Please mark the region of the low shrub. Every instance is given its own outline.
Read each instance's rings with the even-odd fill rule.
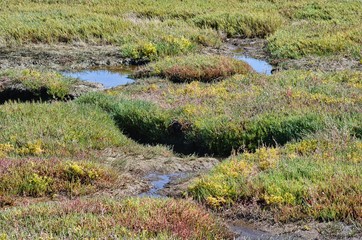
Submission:
[[[167,36],[162,38],[158,41],[154,43],[150,42],[126,45],[121,47],[121,56],[130,58],[136,62],[147,62],[158,59],[165,56],[171,56],[183,54],[190,52],[196,47],[195,43],[183,37],[179,38],[171,36]]]

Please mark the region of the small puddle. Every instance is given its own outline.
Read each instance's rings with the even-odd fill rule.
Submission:
[[[247,56],[239,55],[235,55],[234,57],[235,59],[243,61],[247,63],[258,73],[266,74],[267,75],[271,75],[273,67],[267,62],[266,61],[253,58]]]
[[[116,86],[129,84],[135,81],[128,76],[132,73],[133,68],[129,67],[113,67],[109,68],[101,68],[87,69],[75,72],[66,71],[61,73],[65,76],[75,78],[85,81],[97,83],[101,83],[105,88],[111,88]]]
[[[152,186],[150,190],[139,195],[141,197],[154,197],[158,198],[163,197],[163,196],[159,194],[159,191],[165,188],[165,186],[171,182],[174,178],[178,177],[182,177],[183,174],[181,173],[176,173],[163,175],[154,173],[148,175],[144,178],[147,180],[150,180]]]

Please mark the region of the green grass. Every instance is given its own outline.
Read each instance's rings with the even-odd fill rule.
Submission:
[[[84,95],[77,102],[96,104],[111,114],[121,129],[132,137],[145,142],[185,145],[198,152],[227,156],[234,150],[248,149],[252,151],[263,145],[271,146],[284,144],[290,140],[303,138],[307,134],[320,131],[332,124],[349,129],[354,134],[359,135],[359,126],[361,122],[361,72],[316,73],[304,71],[288,71],[269,76],[254,74],[236,75],[223,81],[212,84],[208,84],[195,81],[190,83],[176,84],[165,80],[155,79],[141,80],[138,84],[126,86],[108,92],[111,96],[99,94]]]
[[[183,200],[136,198],[122,200],[102,199],[84,199],[54,203],[37,204],[27,207],[19,207],[1,211],[0,214],[0,236],[11,239],[28,238],[103,238],[108,237],[142,239],[227,239],[231,237],[216,219],[203,209],[192,203]]]
[[[102,149],[112,146],[121,146],[130,142],[126,137],[121,134],[109,117],[100,110],[89,107],[83,107],[70,103],[55,103],[51,104],[45,103],[41,104],[35,103],[8,103],[0,107],[0,114],[2,130],[0,134],[0,142],[3,144],[9,144],[15,149],[9,154],[37,154],[36,150],[32,150],[32,146],[39,147],[44,155],[65,155],[95,149]]]
[[[284,26],[276,31],[273,35],[268,38],[269,43],[268,48],[272,55],[277,58],[299,58],[311,55],[323,56],[334,55],[342,55],[359,60],[361,57],[361,13],[361,4],[357,1],[347,1],[343,2],[337,1],[309,1],[308,0],[295,2],[280,1],[277,5],[281,6],[280,12],[289,19],[290,24]]]
[[[140,78],[159,76],[157,77],[166,78],[174,82],[188,82],[195,81],[210,82],[224,79],[236,74],[245,74],[253,71],[251,67],[246,63],[229,57],[213,55],[189,55],[170,58],[166,58],[148,65],[140,69],[135,73],[135,77]]]
[[[309,217],[326,221],[333,220],[362,221],[361,209],[362,179],[361,163],[362,155],[362,141],[343,136],[330,136],[326,139],[317,136],[295,143],[289,143],[283,148],[260,148],[254,153],[246,153],[232,157],[213,169],[210,173],[196,181],[189,189],[189,193],[195,198],[206,203],[211,207],[218,208],[226,204],[233,204],[239,201],[256,201],[265,209],[270,210],[274,215],[274,219],[281,221],[296,220]]]
[[[5,70],[0,72],[0,78],[2,81],[9,82],[11,86],[22,85],[18,88],[21,89],[27,90],[37,95],[41,95],[43,90],[50,98],[57,99],[61,99],[63,100],[69,96],[74,88],[75,83],[76,85],[76,80],[62,76],[60,73],[48,71],[39,71],[32,69],[26,69],[22,70],[18,69],[12,69],[10,70]],[[21,96],[18,97],[21,98]]]
[[[333,0],[329,1],[321,0],[315,1],[307,0],[292,2],[286,0],[276,1],[263,0],[259,1],[252,0],[244,1],[193,1],[187,0],[180,2],[175,0],[169,1],[164,0],[155,2],[151,0],[139,1],[124,1],[120,2],[109,0],[105,1],[49,1],[45,2],[23,1],[9,1],[0,11],[0,44],[13,45],[33,43],[63,43],[84,42],[97,45],[112,44],[120,46],[123,57],[130,58],[136,61],[148,61],[168,55],[176,55],[195,51],[204,46],[220,46],[224,33],[229,37],[254,37],[267,38],[270,42],[268,48],[274,58],[299,58],[309,55],[343,55],[357,59],[361,59],[361,36],[360,32],[362,7],[358,0],[344,1]]]
[[[112,119],[105,113],[101,110],[93,107],[70,103],[54,102],[56,103],[7,103],[0,106],[0,124],[1,128],[0,137],[0,156],[22,157],[23,156],[76,156],[109,148],[114,148],[126,154],[139,154],[152,156],[156,154],[170,154],[168,150],[164,147],[145,147],[138,144],[126,137],[117,127]]]

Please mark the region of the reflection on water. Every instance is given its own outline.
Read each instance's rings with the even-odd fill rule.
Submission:
[[[63,75],[68,77],[77,78],[84,81],[99,83],[103,84],[105,88],[110,88],[122,85],[133,83],[134,81],[133,79],[129,78],[129,76],[132,72],[133,71],[129,68],[120,67],[116,68],[96,69],[87,69],[76,72],[62,72]]]
[[[271,75],[273,67],[268,62],[261,60],[257,59],[242,55],[235,55],[234,58],[245,62],[249,64],[257,73],[268,74],[266,75]]]

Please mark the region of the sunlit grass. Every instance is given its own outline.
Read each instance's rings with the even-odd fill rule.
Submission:
[[[362,178],[361,163],[362,145],[361,141],[342,136],[337,139],[327,139],[315,137],[296,143],[289,143],[283,148],[260,148],[254,153],[246,153],[231,157],[226,161],[216,167],[207,175],[199,179],[189,188],[189,192],[194,198],[204,202],[210,206],[216,208],[233,204],[241,200],[248,201],[254,200],[273,212],[275,219],[282,221],[299,219],[309,217],[322,220],[333,220],[358,221],[362,220],[361,210]]]
[[[219,46],[224,33],[230,37],[255,37],[268,38],[270,42],[269,49],[274,58],[299,58],[310,54],[319,55],[343,54],[353,58],[361,59],[361,5],[358,0],[346,1],[314,1],[306,0],[294,2],[286,1],[251,0],[245,1],[174,1],[147,1],[72,1],[51,1],[45,2],[19,1],[9,1],[0,11],[0,43],[13,45],[31,43],[63,43],[84,42],[91,44],[115,44],[121,47],[123,56],[138,60],[151,60],[160,56],[180,54],[197,50],[201,46]],[[186,47],[178,43],[183,38],[191,44]],[[156,49],[147,53],[145,46],[152,46]],[[170,42],[170,38],[177,39]]]

